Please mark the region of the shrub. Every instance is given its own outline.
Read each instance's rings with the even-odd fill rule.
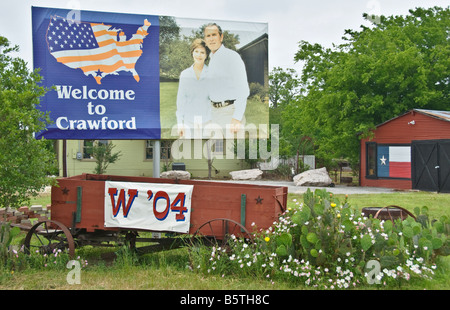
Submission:
[[[13,245],[13,239],[20,237],[20,229],[17,227],[11,227],[10,223],[4,222],[0,222],[0,284],[4,279],[8,280],[15,272],[25,270],[30,268],[43,270],[50,269],[67,269],[67,264],[71,261],[75,260],[79,262],[81,267],[87,267],[88,263],[87,261],[78,257],[75,259],[71,259],[67,250],[55,249],[46,253],[41,253],[38,247],[34,248],[37,249],[29,254],[25,254],[23,245],[20,249],[17,245]],[[43,237],[41,241],[45,241]]]
[[[20,233],[20,229],[17,227],[11,227],[9,222],[0,222],[0,264],[4,264],[6,262],[10,255],[10,246],[13,239],[16,236]]]
[[[303,202],[296,202],[295,207],[287,210],[271,228],[259,231],[255,226],[255,235],[254,242],[247,242],[238,238],[233,238],[228,249],[220,248],[213,248],[209,260],[204,260],[199,268],[210,273],[229,274],[242,274],[254,276],[261,276],[271,279],[281,279],[314,287],[335,289],[354,287],[367,284],[399,285],[412,277],[431,278],[434,274],[436,256],[448,255],[449,243],[448,239],[449,227],[448,218],[444,216],[438,220],[430,221],[427,214],[427,208],[423,207],[416,221],[411,217],[404,220],[386,221],[367,217],[358,210],[350,206],[347,197],[342,203],[325,190],[317,190],[313,193],[309,190],[303,195]]]

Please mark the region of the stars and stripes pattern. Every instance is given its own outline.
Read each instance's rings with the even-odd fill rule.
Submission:
[[[126,71],[131,72],[136,81],[139,81],[139,76],[135,69],[136,62],[142,54],[142,44],[144,39],[148,34],[147,30],[150,24],[146,19],[144,23],[130,39],[126,41],[126,36],[123,31],[101,23],[74,22],[58,16],[52,16],[46,34],[46,38],[49,51],[54,58],[59,62],[73,69],[81,69],[86,76],[90,75],[94,77],[98,84],[101,84],[101,79],[109,74],[117,74],[121,71]]]
[[[378,177],[403,178],[411,178],[411,146],[378,146],[377,150],[378,164],[377,162],[378,172],[377,170]]]

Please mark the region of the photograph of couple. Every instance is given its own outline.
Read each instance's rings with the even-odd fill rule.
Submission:
[[[194,36],[184,36],[184,56],[174,44],[169,58],[179,60],[175,66],[173,59],[171,66],[166,66],[173,71],[165,70],[172,75],[172,80],[176,79],[173,67],[177,66],[180,71],[177,88],[171,85],[172,99],[176,93],[175,105],[171,104],[172,116],[162,110],[162,115],[169,116],[171,123],[171,137],[176,139],[181,138],[189,139],[194,138],[211,138],[211,134],[225,138],[244,131],[247,121],[246,112],[249,112],[248,106],[256,105],[260,112],[251,109],[251,113],[263,118],[263,122],[268,123],[268,102],[264,102],[264,91],[265,77],[261,76],[259,81],[252,82],[252,77],[248,75],[249,69],[245,60],[245,55],[242,51],[238,52],[239,36],[223,30],[217,22],[205,23],[195,30],[191,30]],[[253,99],[252,89],[259,89],[259,100]],[[164,70],[168,58],[161,57],[161,66]],[[161,90],[167,90],[169,86],[162,86]],[[184,68],[180,70],[180,63],[184,63]],[[261,67],[259,74],[266,71]],[[189,38],[189,50],[186,43]],[[162,92],[162,103],[165,96]],[[168,108],[161,105],[161,109]],[[190,59],[185,59],[187,54]]]
[[[177,100],[177,114],[178,134],[182,137],[194,137],[187,132],[194,130],[199,126],[204,129],[206,126],[221,127],[224,138],[228,130],[232,133],[236,133],[245,126],[245,112],[249,90],[245,65],[239,54],[223,45],[223,33],[221,27],[214,23],[210,23],[204,29],[204,39],[195,39],[191,46],[191,54],[193,58],[193,65],[182,72],[180,76]],[[204,63],[209,57],[209,65]]]

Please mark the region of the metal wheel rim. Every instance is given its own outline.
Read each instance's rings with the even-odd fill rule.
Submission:
[[[252,241],[253,238],[249,231],[243,226],[239,223],[233,220],[224,218],[219,218],[210,220],[201,225],[196,231],[191,238],[191,244],[195,244],[195,240],[202,236],[209,243],[205,245],[225,247],[233,234],[234,236],[237,229],[238,233],[238,237],[243,237]],[[213,226],[213,222],[221,222],[221,234],[219,236],[216,232],[218,228]],[[210,232],[206,234],[201,231]]]
[[[71,233],[67,227],[63,224],[57,221],[48,220],[46,221],[39,222],[32,227],[29,231],[24,241],[24,250],[26,254],[30,254],[33,247],[38,248],[41,253],[47,253],[51,252],[55,249],[62,249],[60,250],[68,249],[69,258],[73,258],[75,254],[75,245],[73,237]],[[32,245],[31,242],[33,236],[39,241],[40,245]],[[44,228],[40,230],[38,228],[41,226]],[[44,241],[45,238],[47,242]]]

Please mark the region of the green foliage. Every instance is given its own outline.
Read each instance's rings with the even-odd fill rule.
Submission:
[[[120,151],[113,154],[113,150],[115,146],[112,142],[104,143],[100,143],[97,141],[92,148],[92,154],[96,161],[96,165],[94,173],[98,174],[102,174],[106,172],[107,167],[111,164],[115,163],[119,159],[121,155]]]
[[[312,148],[302,142],[303,136],[298,134],[298,132],[293,133],[291,124],[286,123],[286,120],[283,116],[284,110],[291,105],[296,105],[300,91],[300,83],[297,74],[294,69],[284,69],[277,67],[269,73],[269,90],[268,94],[270,102],[270,124],[279,124],[280,136],[279,146],[280,152],[279,152],[282,157],[290,157],[297,154],[298,150],[307,151],[300,153],[312,154]]]
[[[268,90],[264,86],[257,82],[251,82],[249,85],[250,93],[249,97],[253,97],[257,99],[262,103],[265,102],[266,98],[268,94]]]
[[[56,164],[55,154],[47,146],[47,141],[34,139],[34,133],[43,130],[50,121],[47,115],[35,108],[40,104],[39,98],[45,94],[46,90],[38,85],[42,78],[37,71],[29,72],[26,64],[22,59],[13,57],[12,54],[18,50],[17,46],[11,48],[8,39],[0,36],[0,149],[4,150],[0,154],[0,207],[18,207],[31,196],[36,194],[45,186],[53,182],[47,176],[54,171]]]
[[[375,275],[379,283],[387,286],[398,285],[413,278],[432,278],[436,266],[435,261],[438,256],[448,255],[449,220],[446,216],[430,221],[427,216],[427,207],[421,208],[417,221],[411,217],[404,220],[388,221],[365,217],[358,209],[351,207],[347,197],[341,201],[325,190],[307,191],[303,196],[303,202],[296,202],[296,207],[288,209],[271,228],[263,231],[255,232],[254,244],[238,238],[233,238],[229,248],[214,248],[210,256],[204,253],[203,259],[197,270],[221,274],[243,274],[283,280],[321,288],[351,288],[368,284],[368,271],[366,267],[370,261],[377,261],[380,267],[379,273]]]
[[[275,67],[269,74],[269,98],[273,108],[283,107],[290,104],[298,96],[300,91],[299,86],[299,81],[296,73],[294,69],[283,69],[279,67]]]
[[[203,25],[196,29],[192,30],[191,35],[187,36],[186,35],[180,36],[180,28],[173,17],[160,17],[160,75],[162,79],[177,80],[183,70],[189,67],[193,64],[193,59],[190,50],[190,46],[194,39],[199,38],[203,39],[203,28],[207,25]],[[223,45],[235,51],[236,47],[239,43],[239,36],[234,34],[227,30],[223,29]]]
[[[317,147],[316,156],[323,158],[349,158],[352,164],[359,162],[359,138],[368,135],[375,126],[414,108],[448,110],[449,85],[448,80],[448,69],[450,65],[450,52],[448,33],[450,26],[450,9],[436,8],[410,10],[410,14],[406,16],[381,17],[380,22],[357,31],[345,30],[345,44],[325,48],[318,44],[301,41],[295,59],[303,64],[302,74],[299,80],[303,92],[295,101],[284,108],[281,117],[283,125],[291,130],[291,135],[301,136],[306,135],[313,138]]]
[[[8,259],[10,246],[13,239],[16,236],[20,233],[20,229],[18,227],[14,227],[12,228],[9,223],[5,222],[0,222],[0,264],[2,264]]]

